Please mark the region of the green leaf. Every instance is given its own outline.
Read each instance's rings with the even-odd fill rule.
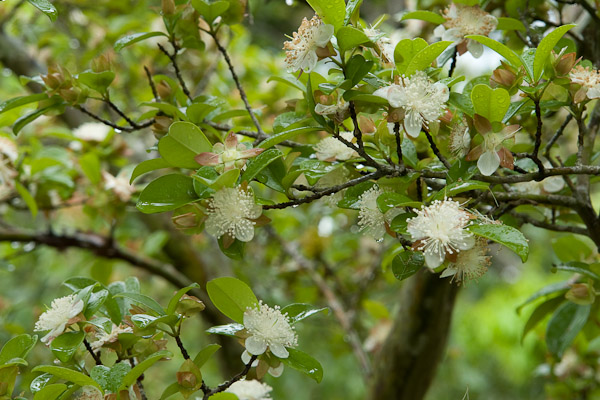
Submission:
[[[218,17],[222,15],[228,9],[230,5],[228,1],[217,1],[209,3],[203,0],[192,0],[192,5],[205,20],[210,24]]]
[[[56,103],[36,110],[17,119],[13,125],[12,131],[15,135],[19,133],[24,127],[49,111],[53,109],[57,108],[61,106],[61,104],[56,104]]]
[[[487,85],[483,84],[478,84],[473,89],[471,93],[471,99],[476,113],[486,118],[491,122],[501,122],[503,119],[510,105],[510,95],[505,89],[501,88],[493,89]]]
[[[566,299],[562,296],[558,296],[545,301],[537,306],[531,314],[526,323],[524,327],[523,332],[521,338],[521,343],[526,335],[540,323],[547,315],[555,310]]]
[[[32,216],[35,218],[38,212],[38,208],[36,200],[26,188],[18,182],[15,182],[15,188],[29,209]]]
[[[102,94],[106,93],[107,89],[113,81],[115,77],[115,73],[111,71],[95,72],[89,71],[80,73],[77,77],[77,80],[92,89]]]
[[[4,364],[8,362],[12,359],[18,358],[22,358],[24,359],[34,346],[37,341],[37,335],[32,336],[27,334],[22,334],[12,338],[6,342],[0,351],[0,365]]]
[[[445,18],[440,14],[429,11],[416,11],[412,12],[408,12],[402,16],[401,21],[412,19],[416,19],[421,20],[440,25],[446,22]]]
[[[322,126],[327,126],[324,116],[320,115],[315,112],[315,107],[316,105],[314,96],[313,83],[313,77],[317,82],[317,86],[319,82],[320,83],[318,78],[323,78],[314,72],[311,72],[308,76],[306,87],[306,91],[304,92],[305,98],[307,102],[308,109],[311,115],[318,124]],[[266,148],[265,143],[268,139],[259,144],[259,147]],[[280,139],[277,143],[281,142]],[[284,138],[288,140],[288,137]]]
[[[399,42],[396,46],[394,52],[394,58],[397,70],[400,74],[404,74],[410,62],[415,55],[422,50],[426,48],[428,44],[424,39],[420,38],[413,39],[404,39]]]
[[[240,174],[240,170],[236,168],[227,171],[220,175],[217,174],[213,167],[204,167],[198,170],[197,174],[193,176],[193,179],[202,185],[214,190],[218,190],[224,187],[234,187]],[[199,195],[204,194],[204,188],[196,186],[196,193]]]
[[[430,67],[433,62],[452,42],[450,41],[441,41],[432,44],[424,48],[414,55],[408,64],[404,73],[405,75],[410,76],[417,71],[424,70],[429,67]]]
[[[221,252],[229,258],[240,261],[243,260],[244,256],[245,247],[246,243],[236,239],[233,243],[226,248],[224,247],[223,236],[221,236],[217,241]]]
[[[359,209],[360,201],[360,197],[363,193],[371,188],[375,183],[367,181],[351,187],[345,190],[343,199],[338,202],[338,207],[343,208],[355,209]]]
[[[600,276],[596,273],[589,269],[589,265],[585,263],[573,261],[563,264],[557,265],[554,267],[556,270],[569,272],[576,273],[589,277],[597,281],[600,281]]]
[[[35,367],[32,371],[35,372],[43,372],[51,374],[58,378],[63,379],[81,386],[87,386],[85,385],[93,386],[99,389],[101,389],[100,385],[88,376],[80,372],[64,367],[58,366],[43,365]]]
[[[235,394],[227,392],[220,392],[210,397],[211,399],[212,400],[237,400],[239,399]]]
[[[195,288],[200,288],[199,284],[194,282],[194,283],[181,289],[177,291],[175,295],[171,298],[167,307],[167,314],[172,314],[176,311],[177,305],[179,301],[186,293]]]
[[[82,330],[77,332],[66,332],[60,335],[53,340],[50,344],[50,348],[55,357],[64,363],[69,362],[83,341],[85,334]]]
[[[545,298],[553,294],[562,293],[566,292],[569,288],[568,282],[561,282],[549,285],[541,289],[532,295],[520,305],[519,305],[516,310],[519,314],[523,307],[540,298]]]
[[[343,26],[348,25],[349,21],[352,19],[353,15],[358,14],[360,7],[361,3],[362,5],[363,0],[348,0],[346,7],[345,17],[344,19]]]
[[[112,297],[119,298],[126,298],[131,300],[136,303],[140,304],[162,316],[167,314],[160,304],[150,297],[143,294],[130,292],[123,292],[115,295]]]
[[[13,98],[1,103],[0,104],[0,114],[15,108],[28,104],[48,99],[48,95],[44,93],[35,94]]]
[[[460,181],[454,182],[448,185],[431,196],[427,201],[441,200],[447,197],[452,197],[460,193],[473,190],[485,190],[489,188],[489,183],[477,181]]]
[[[381,212],[384,213],[393,208],[404,207],[419,207],[423,204],[421,202],[413,200],[407,196],[394,192],[387,192],[380,195],[377,199],[377,205]]]
[[[289,140],[301,134],[322,130],[322,127],[309,126],[308,127],[292,128],[294,129],[285,130],[269,137],[257,145],[258,148],[268,149],[269,148],[280,143],[285,140]],[[313,112],[314,110],[314,103],[313,105]]]
[[[330,310],[327,308],[316,308],[310,304],[302,303],[295,303],[287,306],[281,309],[281,312],[285,314],[289,317],[291,324],[294,324],[320,312],[324,312],[326,313]]]
[[[249,182],[253,180],[261,171],[274,161],[282,157],[283,153],[277,149],[268,149],[249,161],[247,165],[246,169],[241,178],[242,183],[243,181]]]
[[[101,179],[101,168],[100,161],[98,157],[95,153],[89,152],[80,157],[79,161],[82,170],[91,183],[95,185],[99,183]]]
[[[474,40],[488,47],[506,59],[513,67],[517,68],[522,65],[521,59],[519,57],[515,52],[505,45],[493,39],[488,38],[487,36],[477,35],[467,35],[466,38]]]
[[[315,359],[311,356],[301,351],[292,348],[288,348],[289,353],[289,357],[284,359],[279,360],[286,365],[299,371],[305,374],[316,381],[317,383],[321,382],[323,375],[323,369],[320,363]]]
[[[114,45],[114,49],[118,52],[124,48],[138,42],[152,37],[161,36],[169,36],[163,32],[155,31],[156,32],[138,33],[128,35],[118,40]]]
[[[193,361],[195,365],[199,368],[200,368],[211,358],[213,354],[221,348],[221,346],[217,344],[209,344],[200,351],[194,359]]]
[[[212,280],[207,283],[207,291],[210,298],[214,305],[225,315],[236,322],[243,324],[243,315],[247,308],[254,308],[258,303],[256,296],[248,285],[240,280],[232,277],[223,277]]]
[[[172,210],[199,199],[194,190],[193,183],[193,178],[179,174],[170,174],[162,176],[151,182],[144,189],[140,195],[136,206],[142,213],[157,213]]]
[[[472,225],[468,227],[469,231],[478,236],[483,237],[501,244],[507,247],[519,255],[523,262],[527,261],[529,249],[527,240],[523,234],[517,229],[507,225],[487,224],[482,224],[480,225]]]
[[[370,43],[370,40],[364,32],[360,30],[350,26],[344,26],[339,29],[336,34],[337,39],[339,48],[342,53],[346,51],[357,47],[365,43]]]
[[[357,85],[371,69],[375,63],[372,61],[366,61],[362,55],[358,54],[353,56],[346,64],[346,78],[350,80],[352,86]],[[344,94],[348,93],[348,90]]]
[[[206,330],[207,333],[217,334],[226,336],[235,337],[237,332],[244,329],[244,325],[236,323],[231,324],[216,326],[212,327]]]
[[[161,158],[156,158],[154,159],[146,160],[137,165],[133,171],[130,181],[130,185],[138,177],[146,173],[163,168],[168,168],[172,166]]]
[[[497,30],[511,30],[526,31],[526,29],[523,23],[517,19],[505,17],[499,17],[498,19],[497,17],[498,23],[496,27]]]
[[[397,279],[401,281],[413,275],[420,269],[423,267],[425,261],[424,256],[422,252],[417,252],[406,250],[395,256],[392,262],[392,271],[394,275]]]
[[[49,17],[52,22],[54,22],[58,16],[58,12],[56,8],[47,0],[28,0],[28,2],[37,8]]]
[[[591,307],[590,305],[581,306],[571,302],[564,302],[554,313],[548,324],[546,332],[546,341],[548,349],[554,356],[561,358],[564,352],[572,343],[579,332],[587,322]]]
[[[60,383],[50,384],[46,386],[34,394],[33,400],[55,400],[59,398],[67,389],[67,385]]]
[[[564,25],[555,29],[543,38],[540,42],[537,48],[533,64],[533,80],[536,81],[542,77],[547,59],[557,43],[563,37],[567,31],[576,26],[575,24],[571,24],[567,25]]]
[[[120,390],[126,389],[129,386],[136,382],[137,379],[149,368],[155,363],[163,358],[172,357],[172,353],[166,350],[162,350],[155,353],[136,365],[123,379],[122,386],[121,384]]]
[[[106,392],[117,393],[125,376],[131,371],[131,366],[124,361],[112,365],[112,367],[101,365],[94,366],[90,372],[90,376],[101,385],[102,389]]]
[[[197,169],[201,166],[193,158],[200,153],[212,151],[212,145],[201,130],[195,125],[189,122],[178,121],[172,124],[169,129],[169,133],[162,138],[158,144],[158,148],[159,152],[165,161],[173,166],[182,168]]]
[[[141,106],[145,106],[158,109],[165,114],[174,118],[178,118],[184,121],[187,121],[187,116],[176,106],[172,104],[166,103],[160,102],[162,103],[150,102],[144,102],[139,105]],[[175,83],[172,84],[175,85]]]
[[[324,23],[333,25],[336,31],[343,25],[346,12],[346,5],[344,0],[306,0],[313,9],[322,19]]]
[[[578,237],[574,235],[566,235],[552,241],[552,247],[559,260],[565,263],[573,260],[576,261],[581,261],[586,259],[592,255],[593,251],[589,245]]]
[[[180,388],[179,384],[176,382],[167,387],[163,392],[160,398],[160,400],[165,400],[174,395],[179,393],[179,388]]]

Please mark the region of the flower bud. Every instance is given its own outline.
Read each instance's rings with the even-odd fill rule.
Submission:
[[[156,138],[159,139],[167,133],[170,126],[172,122],[172,119],[168,117],[164,116],[157,116],[156,115],[154,124],[152,124],[151,128]]]
[[[574,52],[561,55],[562,54],[557,55],[554,53],[552,54],[554,59],[553,62],[553,67],[555,72],[557,76],[566,76],[579,61],[576,57],[576,53]]]
[[[183,372],[178,372],[176,373],[177,381],[178,384],[185,388],[189,388],[189,389],[193,388],[197,385],[197,381],[196,377],[193,372],[185,371],[181,371]]]
[[[173,15],[175,12],[175,4],[173,0],[162,0],[161,2],[162,14],[165,15]]]
[[[584,283],[576,283],[570,285],[570,290],[564,295],[568,300],[574,303],[581,305],[586,305],[593,304],[595,300],[595,293],[594,288],[590,284]]]
[[[490,83],[498,85],[507,87],[511,87],[515,82],[517,78],[515,74],[511,71],[506,69],[500,68],[495,69],[492,74],[490,78]]]
[[[156,87],[158,93],[161,99],[167,101],[169,100],[173,93],[172,89],[171,88],[165,81],[161,81]]]
[[[97,73],[111,70],[111,63],[110,58],[108,54],[102,54],[94,59],[91,64],[92,71]]]

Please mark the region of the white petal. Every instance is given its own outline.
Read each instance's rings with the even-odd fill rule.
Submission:
[[[464,242],[463,243],[459,243],[456,247],[460,250],[468,250],[472,248],[475,244],[475,239],[472,235],[464,238]]]
[[[81,313],[84,307],[84,302],[81,300],[80,300],[74,304],[73,307],[73,308],[69,314],[69,318],[72,318],[76,316],[80,313]]]
[[[478,160],[477,165],[481,173],[486,176],[490,176],[497,170],[500,165],[500,158],[496,152],[488,150],[481,155]]]
[[[432,252],[425,252],[424,254],[427,267],[434,269],[441,265],[443,262],[445,258],[445,253],[441,254]]]
[[[406,92],[403,86],[397,85],[392,85],[388,94],[387,98],[389,102],[392,107],[397,108],[401,107],[407,104]]]
[[[420,114],[416,112],[411,110],[411,111],[407,112],[406,116],[404,120],[404,126],[406,133],[410,136],[414,138],[418,137],[421,131],[423,120]]]
[[[467,48],[469,52],[474,56],[472,57],[479,58],[483,53],[483,45],[475,40],[470,40],[470,38],[467,42]]]
[[[384,99],[388,99],[390,91],[392,88],[392,86],[387,86],[380,88],[373,92],[373,95],[384,98]]]
[[[463,36],[459,28],[452,28],[447,30],[443,33],[442,39],[445,41],[451,41],[453,42],[458,41],[463,39]]]
[[[435,38],[436,37],[442,38],[446,30],[444,26],[445,25],[440,25],[436,27],[433,32]]]
[[[556,177],[550,177],[543,180],[542,182],[544,190],[549,193],[554,193],[559,191],[563,188],[565,183],[562,177],[554,176]]]
[[[325,47],[328,43],[333,35],[334,31],[334,26],[329,24],[322,24],[318,29],[315,38],[315,44],[320,47]]]
[[[271,343],[269,346],[270,351],[277,357],[281,358],[285,358],[289,357],[289,353],[285,347],[282,344],[278,343]]]
[[[445,270],[441,273],[440,278],[444,278],[446,277],[455,275],[457,273],[457,269],[448,267],[449,268],[443,269]]]
[[[206,232],[214,236],[219,237],[224,233],[221,231],[222,227],[215,222],[217,222],[217,218],[213,218],[209,215],[207,219],[205,224],[205,228]]]
[[[281,376],[284,369],[284,364],[282,363],[280,363],[278,367],[273,368],[269,368],[268,373],[274,377],[278,377]]]
[[[252,240],[254,236],[254,226],[252,222],[246,219],[242,219],[242,220],[237,222],[235,226],[234,233],[235,238],[243,242],[248,242]]]
[[[588,90],[586,94],[589,99],[600,99],[600,84],[598,84]]]
[[[267,343],[263,340],[256,338],[256,336],[251,336],[246,339],[245,344],[247,352],[254,355],[260,355],[264,353],[266,351],[267,347]]]
[[[299,64],[299,69],[301,69],[306,72],[311,72],[315,67],[318,61],[318,57],[314,51],[307,51],[300,61]]]

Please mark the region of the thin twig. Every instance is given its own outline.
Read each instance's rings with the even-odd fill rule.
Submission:
[[[102,362],[99,355],[95,352],[93,350],[89,342],[84,338],[83,342],[86,349],[91,355],[95,361],[96,365],[102,365]]]
[[[428,131],[424,130],[425,133],[431,147],[434,153],[437,157],[444,165],[447,169],[451,169],[451,164],[447,161],[438,148],[435,143],[432,137]]]
[[[156,102],[160,102],[160,98],[157,92],[157,90],[153,80],[152,77],[151,73],[147,66],[143,66],[148,80],[148,82],[153,94],[153,96]]]
[[[173,67],[177,78],[182,90],[188,99],[192,101],[193,99],[184,81],[176,59],[179,48],[174,40],[172,40],[171,43],[174,49],[172,54],[167,51],[160,43],[158,45],[159,49],[169,58]]]
[[[401,123],[397,122],[394,125],[394,129],[396,144],[396,150],[398,157],[398,164],[399,166],[403,166],[403,157],[401,145],[400,130],[400,124]]]
[[[252,355],[248,363],[246,364],[244,369],[239,373],[226,382],[209,391],[204,393],[203,400],[207,399],[211,396],[218,393],[222,392],[229,388],[232,384],[238,381],[247,375],[251,368],[253,363],[259,357],[256,355]]]
[[[589,231],[586,228],[573,226],[563,225],[559,225],[554,223],[550,223],[538,220],[527,215],[522,213],[512,212],[509,214],[520,220],[524,223],[526,223],[545,229],[560,232],[568,232],[572,233],[587,236]]]
[[[573,118],[573,114],[568,114],[568,115],[563,122],[559,128],[548,143],[547,144],[545,148],[544,154],[546,158],[549,158],[551,148],[562,135],[564,131],[569,123]]]
[[[535,107],[535,112],[537,120],[537,124],[536,128],[534,149],[530,157],[538,167],[538,172],[540,176],[543,176],[545,167],[542,162],[539,158],[539,150],[541,146],[541,141],[543,126],[542,116],[539,98],[533,99]]]
[[[106,125],[118,130],[125,132],[132,132],[146,128],[150,126],[154,123],[154,120],[150,120],[143,123],[139,124],[134,123],[134,126],[121,126],[108,120],[101,117],[88,110],[88,109],[81,105],[77,105],[75,108],[80,111],[94,119]]]

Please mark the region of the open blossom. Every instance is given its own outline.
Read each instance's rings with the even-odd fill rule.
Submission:
[[[103,329],[99,330],[96,336],[96,341],[92,342],[91,346],[94,351],[98,350],[106,344],[115,343],[118,339],[118,335],[124,333],[133,333],[132,328],[127,326],[121,325],[118,326],[114,324],[113,325],[110,333],[106,333]]]
[[[483,45],[476,41],[464,37],[468,35],[479,35],[488,36],[490,32],[496,28],[498,21],[495,17],[484,11],[479,6],[468,6],[461,4],[452,4],[444,10],[445,22],[434,30],[434,35],[443,39],[441,40],[456,42],[457,47],[459,54],[463,54],[467,49],[475,58],[479,58],[483,52]]]
[[[471,139],[469,128],[467,124],[463,122],[459,122],[454,125],[450,134],[449,149],[454,156],[461,158],[467,155],[470,149]]]
[[[471,150],[467,155],[465,159],[468,161],[478,160],[477,165],[481,173],[486,176],[490,176],[501,166],[510,169],[514,169],[514,159],[511,152],[506,146],[509,141],[514,140],[515,133],[520,129],[520,125],[512,125],[504,127],[500,132],[493,132],[491,123],[479,115],[475,115],[474,123],[478,131],[483,137],[483,142]]]
[[[408,220],[407,230],[414,242],[413,248],[424,253],[425,260],[428,267],[434,269],[443,263],[447,255],[453,256],[462,251],[471,249],[475,243],[473,235],[465,229],[468,225],[471,218],[470,214],[460,207],[460,203],[447,199],[442,201],[436,200],[429,206],[415,211],[418,215]]]
[[[241,380],[232,384],[226,391],[226,392],[235,394],[239,400],[271,400],[270,393],[273,389],[268,385],[264,383],[254,380]]]
[[[73,130],[73,135],[77,138],[82,140],[87,141],[101,142],[105,140],[111,128],[108,126],[101,123],[95,122],[89,122],[81,125]]]
[[[135,193],[136,189],[129,181],[130,169],[122,169],[115,177],[106,171],[102,171],[102,175],[105,182],[104,186],[105,190],[109,190],[113,192],[122,202],[128,202],[131,198],[132,194]]]
[[[391,107],[404,109],[405,115],[403,125],[407,134],[412,137],[418,137],[423,126],[428,127],[429,122],[437,120],[444,112],[449,96],[449,90],[447,86],[440,82],[431,83],[424,71],[417,71],[413,76],[402,78],[403,85],[394,84],[376,90],[373,94],[387,99]]]
[[[456,261],[452,263],[444,270],[440,276],[442,278],[452,276],[452,281],[456,281],[458,284],[462,283],[466,283],[466,281],[476,279],[484,275],[490,264],[490,257],[488,254],[488,247],[485,239],[479,238],[471,249],[459,252],[456,257]]]
[[[600,99],[600,70],[595,70],[588,67],[583,67],[580,65],[571,70],[569,77],[571,82],[583,86],[575,97],[576,102],[580,102],[584,99],[583,94],[589,99]]]
[[[341,123],[349,116],[349,102],[344,101],[343,97],[339,96],[336,104],[330,105],[319,103],[315,104],[315,113],[321,115],[328,116],[333,119]]]
[[[379,50],[379,55],[383,62],[389,64],[394,64],[394,53],[395,47],[389,38],[382,34],[379,30],[371,28],[365,28],[364,31],[365,35],[374,43]]]
[[[293,40],[284,42],[284,48],[286,51],[286,57],[285,62],[288,72],[294,72],[300,70],[308,72],[315,68],[319,58],[317,54],[317,50],[327,46],[334,32],[334,26],[329,24],[324,24],[318,16],[314,16],[310,21],[304,18],[297,32],[293,32]]]
[[[206,152],[198,154],[195,159],[200,165],[207,166],[215,166],[215,170],[220,173],[228,171],[235,168],[242,168],[246,163],[246,159],[254,157],[260,154],[265,149],[255,148],[248,148],[245,143],[239,143],[236,133],[230,132],[226,138],[224,143],[216,143],[213,147],[213,152]]]
[[[315,147],[316,155],[317,159],[329,161],[336,160],[343,161],[348,160],[357,155],[356,151],[349,147],[339,140],[334,137],[328,137],[321,140]],[[352,132],[341,132],[340,136],[347,141],[352,142],[354,136]]]
[[[392,208],[385,213],[382,213],[377,204],[377,198],[385,192],[376,185],[375,185],[363,193],[359,198],[359,219],[358,224],[363,232],[377,240],[379,240],[383,238],[386,232],[386,223],[390,223],[393,218],[401,212],[399,209]]]
[[[245,340],[246,351],[250,354],[255,355],[260,355],[264,353],[268,350],[274,355],[279,358],[287,358],[289,355],[287,348],[294,348],[297,344],[297,336],[294,329],[290,323],[287,314],[283,314],[278,306],[273,307],[273,308],[261,302],[254,308],[249,308],[244,312],[243,319],[243,324],[245,329],[249,335]]]
[[[208,217],[206,221],[206,231],[218,238],[228,233],[232,238],[245,242],[252,240],[254,233],[255,220],[261,216],[262,212],[262,206],[255,204],[253,195],[250,191],[240,188],[229,188],[225,187],[215,193],[210,201],[208,209]]]
[[[55,338],[64,332],[67,326],[71,325],[79,320],[78,316],[83,310],[84,304],[81,299],[77,300],[75,294],[59,298],[52,301],[50,309],[41,314],[33,330],[37,332],[44,331],[51,331],[40,340],[48,345]]]

